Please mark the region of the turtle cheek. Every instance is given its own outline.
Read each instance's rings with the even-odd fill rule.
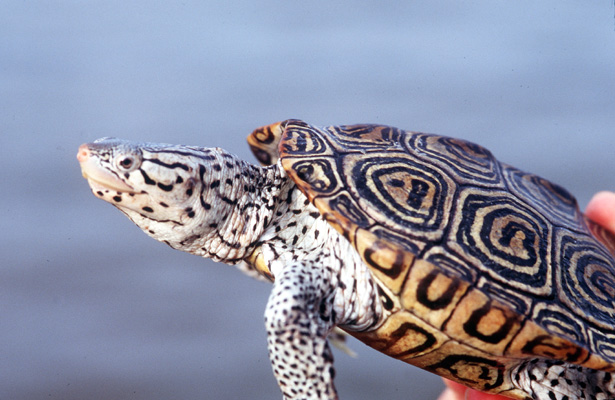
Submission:
[[[150,201],[143,201],[143,199],[134,200],[126,198],[122,202],[114,203],[115,206],[121,209],[125,209],[136,212],[140,214],[145,217],[153,217],[157,210],[159,208]]]
[[[185,199],[189,199],[193,198],[196,192],[196,189],[197,183],[196,179],[191,177],[185,181],[185,183],[182,188],[182,195],[183,195]]]
[[[107,200],[107,202],[109,198],[108,195],[107,197],[105,192],[109,193],[106,191],[96,189],[92,189],[93,194],[97,197],[103,200]]]
[[[176,208],[182,219],[190,220],[200,217],[196,214],[202,214],[203,208],[200,203],[200,188],[194,179],[190,178],[181,186],[177,185],[173,192],[166,195],[167,203]]]
[[[128,195],[127,193],[119,192],[107,189],[95,188],[91,190],[95,196],[110,203],[114,205],[122,205],[122,203],[126,203],[125,199]]]
[[[149,217],[153,216],[158,210],[163,208],[156,203],[149,195],[147,192],[137,194],[133,193],[118,192],[112,191],[108,191],[105,193],[103,192],[101,197],[99,193],[95,193],[96,195],[122,210],[124,210],[136,212],[144,216]]]
[[[199,220],[200,215],[197,215],[197,210],[196,210],[191,206],[187,206],[187,207],[183,209],[180,215],[179,219],[180,223],[184,224],[185,225],[190,225],[190,224]]]
[[[112,201],[115,203],[121,203],[123,199],[123,195],[122,194],[118,192],[117,194],[112,196]]]

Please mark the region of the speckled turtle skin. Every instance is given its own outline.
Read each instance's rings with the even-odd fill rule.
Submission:
[[[94,193],[119,208],[147,233],[177,249],[232,264],[275,283],[265,315],[271,364],[285,399],[336,399],[332,356],[325,338],[336,326],[383,353],[477,389],[520,399],[615,399],[615,279],[615,237],[582,215],[572,195],[557,185],[497,161],[487,149],[462,140],[374,125],[316,127],[294,119],[256,129],[247,140],[263,168],[252,166],[221,150],[103,140],[80,148],[80,163]]]

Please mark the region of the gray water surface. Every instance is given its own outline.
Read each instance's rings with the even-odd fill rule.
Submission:
[[[615,189],[615,21],[612,1],[421,2],[321,1],[310,2],[94,1],[4,1],[0,5],[0,167],[0,399],[281,399],[268,362],[262,317],[270,286],[242,276],[235,269],[173,250],[147,237],[114,208],[92,196],[74,158],[79,144],[107,135],[139,140],[223,147],[251,161],[244,137],[256,127],[286,118],[301,118],[314,124],[377,123],[465,138],[488,147],[502,160],[555,181],[576,194],[582,207],[598,189]],[[442,388],[439,378],[379,354],[352,339],[350,346],[359,354],[357,359],[335,352],[341,399],[435,399]]]

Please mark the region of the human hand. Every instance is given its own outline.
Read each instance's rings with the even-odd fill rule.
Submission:
[[[444,391],[439,397],[438,400],[509,400],[511,399],[502,396],[494,395],[481,392],[467,387],[455,382],[445,379],[444,380],[447,387]]]
[[[615,193],[613,192],[602,191],[597,193],[591,200],[587,207],[585,214],[586,214],[588,218],[600,225],[609,231],[615,234]]]
[[[596,194],[592,199],[588,205],[585,213],[588,218],[615,234],[615,193],[603,191]],[[447,387],[443,393],[439,396],[438,400],[505,400],[509,398],[501,396],[483,393],[466,387],[460,384],[444,379],[445,383]]]

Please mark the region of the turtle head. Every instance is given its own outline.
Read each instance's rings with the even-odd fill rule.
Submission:
[[[84,144],[79,147],[77,156],[83,175],[88,181],[94,195],[114,205],[123,212],[148,234],[173,246],[189,237],[202,233],[203,227],[217,218],[215,210],[208,212],[202,201],[204,187],[211,188],[211,183],[206,181],[215,179],[204,171],[211,170],[214,149],[146,143],[138,143],[112,138],[102,138],[92,143]]]

